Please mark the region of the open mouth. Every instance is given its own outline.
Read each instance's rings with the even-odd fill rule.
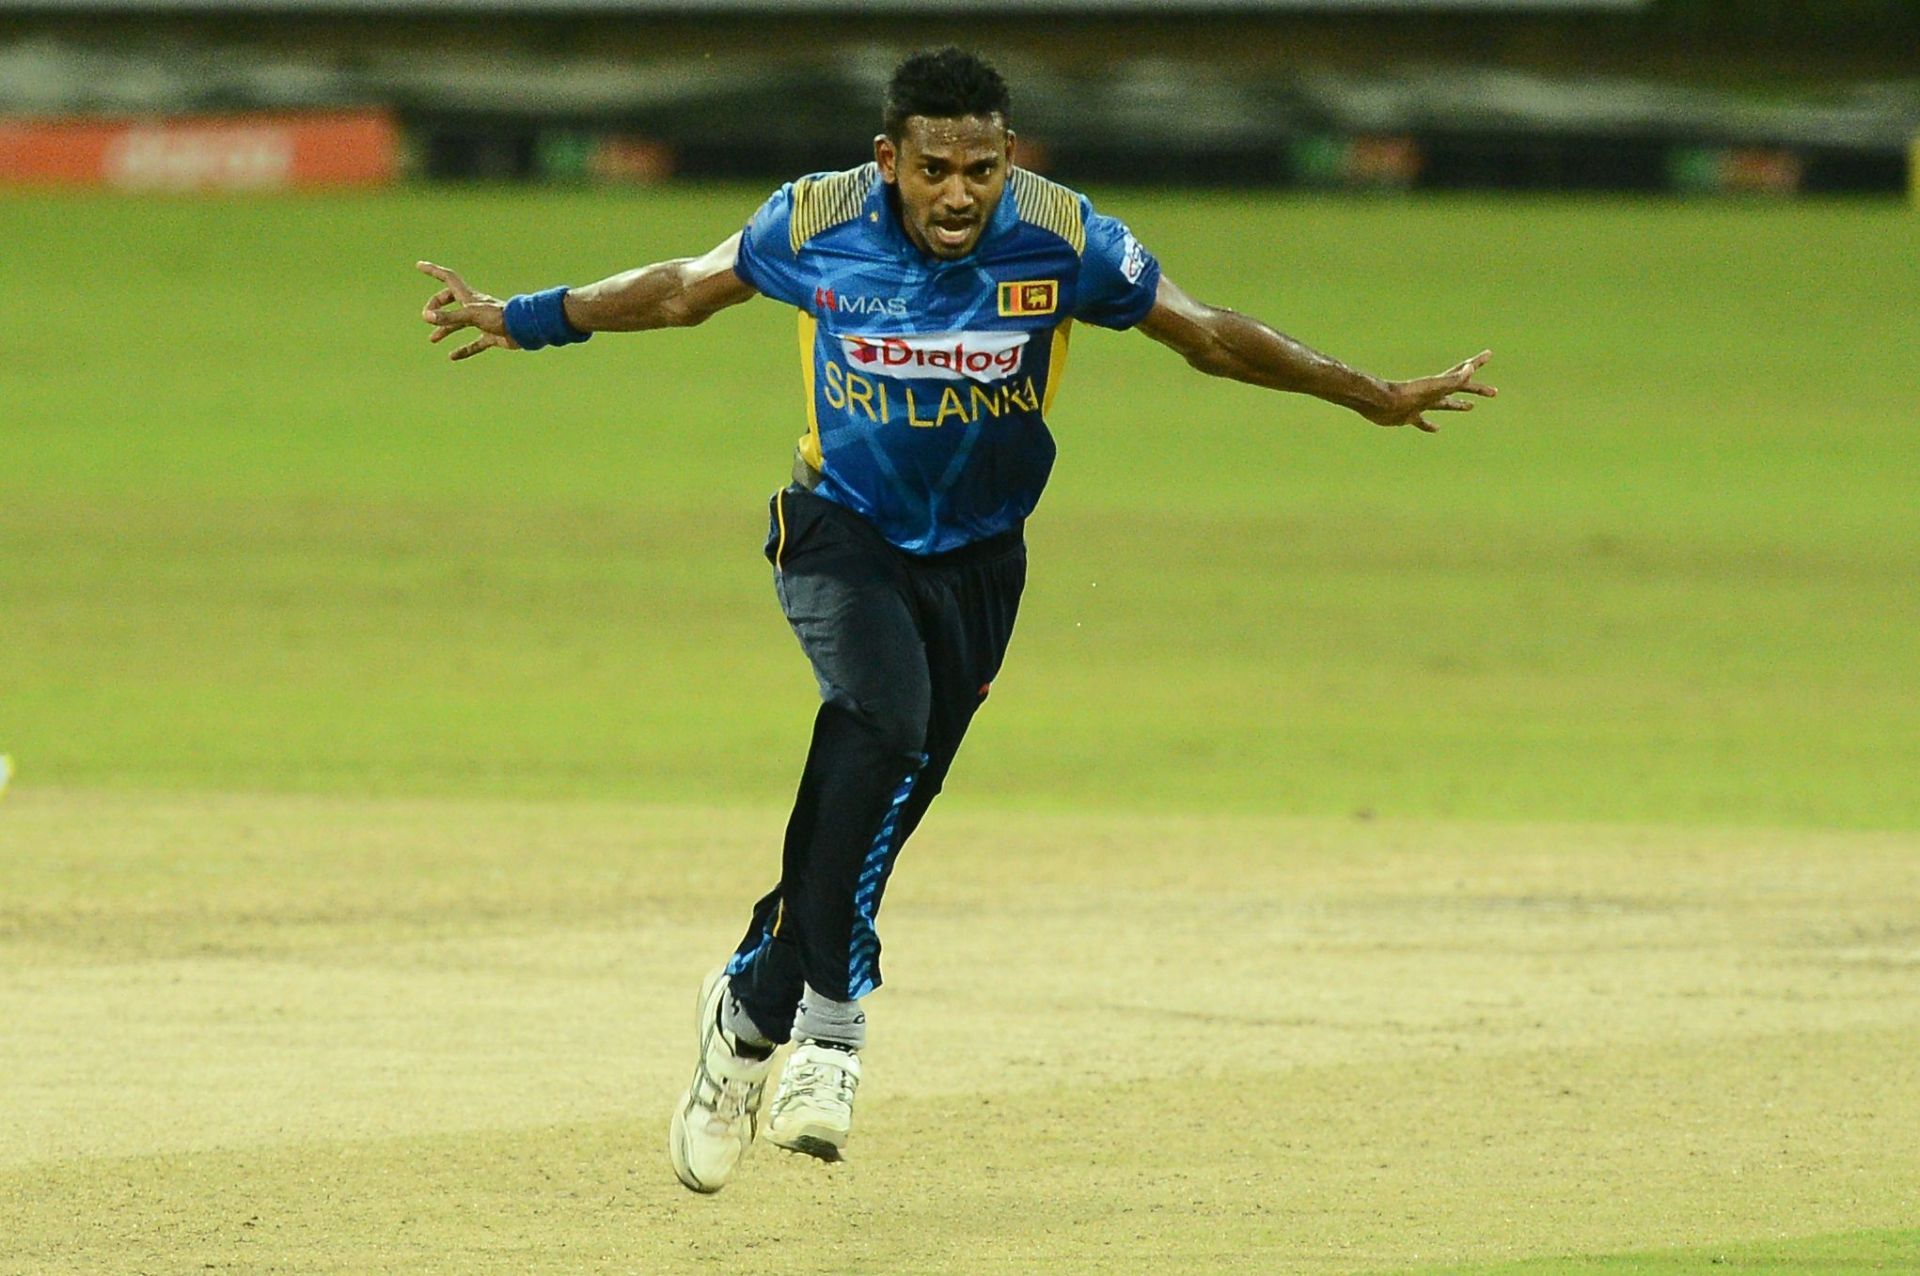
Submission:
[[[930,224],[931,238],[936,245],[945,248],[958,248],[965,245],[973,233],[976,223],[969,221],[950,223],[935,222]]]

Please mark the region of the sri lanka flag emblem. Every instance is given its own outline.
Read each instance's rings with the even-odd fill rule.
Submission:
[[[998,283],[998,314],[1003,317],[1014,317],[1048,315],[1056,311],[1058,304],[1058,280],[1044,280],[1040,281],[1011,281]]]

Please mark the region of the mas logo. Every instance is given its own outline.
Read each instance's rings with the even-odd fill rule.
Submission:
[[[1017,281],[1001,282],[998,286],[998,314],[1003,317],[1039,316],[1055,313],[1058,305],[1058,281],[1053,280],[1037,281]]]
[[[884,297],[843,293],[827,287],[815,287],[814,298],[816,312],[834,312],[856,314],[882,314],[899,318],[907,317],[908,311],[905,299],[898,297]]]

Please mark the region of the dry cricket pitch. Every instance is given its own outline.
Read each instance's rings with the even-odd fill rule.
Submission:
[[[776,865],[779,811],[24,791],[0,809],[0,1272],[63,1272],[1261,1271],[1356,1272],[1717,1245],[1912,1225],[1920,1192],[1920,835],[1296,820],[1048,817],[948,807],[907,851],[881,921],[888,947],[850,1163],[831,1168],[760,1147],[718,1198],[695,1198],[676,1184],[662,1148],[667,1116],[688,1072],[687,1007],[701,973],[725,953]]]

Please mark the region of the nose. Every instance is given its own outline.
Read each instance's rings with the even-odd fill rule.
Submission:
[[[973,193],[961,174],[954,174],[943,183],[940,192],[940,203],[947,211],[964,212],[971,208],[975,201]]]

